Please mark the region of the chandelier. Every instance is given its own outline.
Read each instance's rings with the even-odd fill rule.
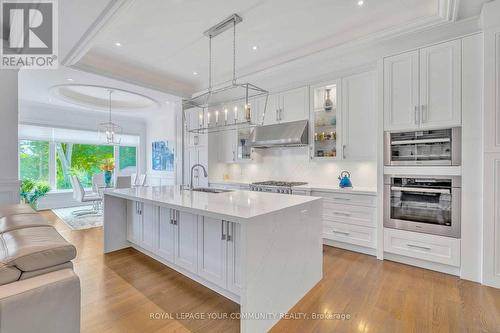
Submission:
[[[187,130],[191,132],[201,133],[212,132],[237,128],[258,126],[262,125],[264,120],[269,92],[250,83],[238,83],[236,76],[236,25],[243,20],[238,14],[234,14],[204,32],[204,35],[209,38],[209,60],[208,87],[207,91],[193,97],[189,99],[183,100],[183,107]],[[212,83],[212,39],[232,27],[233,33],[233,52],[232,81],[228,84],[220,86],[214,89]]]
[[[108,121],[99,124],[99,137],[101,141],[105,144],[112,145],[119,145],[121,141],[122,127],[113,122],[112,121],[112,117],[111,113],[112,107],[112,96],[113,90],[108,90],[109,94],[109,116]]]

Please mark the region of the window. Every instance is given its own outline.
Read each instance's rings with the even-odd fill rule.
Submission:
[[[101,173],[100,167],[106,159],[113,158],[114,154],[114,147],[105,145],[78,144],[68,143],[55,143],[57,164],[56,169],[56,189],[71,189],[71,185],[68,176],[71,175],[76,175],[84,187],[88,188],[92,187],[92,177],[94,174]]]
[[[30,179],[36,181],[44,181],[49,182],[49,141],[21,140],[19,141],[19,145],[20,179]]]
[[[120,172],[126,174],[132,174],[137,172],[137,148],[128,146],[119,146],[119,156],[118,167]]]
[[[103,172],[100,168],[106,159],[115,158],[115,175],[130,175],[137,172],[137,158],[139,154],[140,137],[136,135],[129,135],[125,134],[121,136],[121,146],[115,146],[103,145],[95,131],[59,128],[23,124],[19,124],[19,173],[20,179],[29,179],[48,182],[52,190],[72,190],[68,175],[76,175],[85,188],[92,188],[92,175]]]

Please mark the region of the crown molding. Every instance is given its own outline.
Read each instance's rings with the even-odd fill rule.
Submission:
[[[88,52],[92,45],[92,43],[98,34],[117,17],[120,12],[132,5],[135,0],[110,0],[107,6],[90,26],[61,62],[62,65],[70,67],[75,64]]]

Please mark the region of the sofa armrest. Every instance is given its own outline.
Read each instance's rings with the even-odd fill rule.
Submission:
[[[63,269],[0,286],[0,333],[36,332],[41,333],[80,333],[80,281],[77,275],[70,269]]]

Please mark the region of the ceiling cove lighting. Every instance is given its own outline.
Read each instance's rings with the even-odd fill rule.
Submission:
[[[108,121],[103,123],[99,124],[99,130],[98,128],[99,137],[104,144],[113,145],[119,145],[121,141],[122,127],[113,122],[112,121],[112,117],[111,113],[112,107],[112,96],[113,90],[108,90],[109,94],[109,116]]]
[[[253,47],[252,45],[252,50],[255,51],[259,50],[258,49],[258,46],[254,45]]]
[[[249,128],[262,125],[264,120],[269,92],[250,83],[237,83],[236,70],[236,25],[243,20],[238,14],[234,14],[204,32],[204,35],[209,38],[208,49],[208,88],[207,90],[188,99],[183,100],[183,104],[185,127],[188,132],[201,133],[213,132],[241,128]],[[232,79],[230,83],[217,85],[217,88],[213,88],[212,81],[212,39],[222,33],[230,29],[233,33],[232,54],[233,61],[232,66]],[[262,107],[258,112],[253,111],[253,106],[257,104],[257,98]],[[199,118],[198,124],[187,123],[186,119],[196,119]],[[259,48],[256,45],[251,48],[255,51]],[[189,113],[197,113],[193,116]]]

